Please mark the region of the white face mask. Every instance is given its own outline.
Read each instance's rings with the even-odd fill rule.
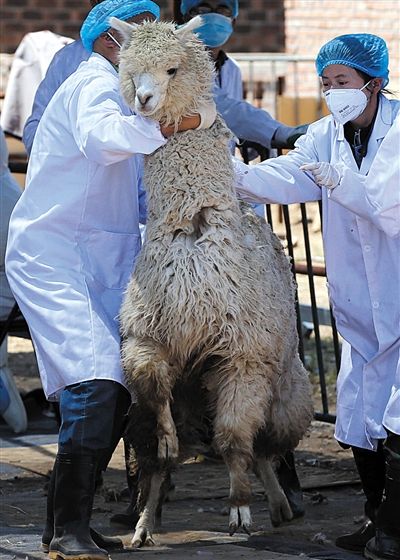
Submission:
[[[327,105],[331,113],[337,122],[344,125],[346,123],[357,118],[365,109],[368,102],[368,98],[362,90],[371,82],[367,82],[361,89],[331,89],[325,92],[324,94]]]

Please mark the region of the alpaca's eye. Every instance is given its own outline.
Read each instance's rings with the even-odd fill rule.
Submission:
[[[175,75],[177,71],[177,68],[171,68],[167,70],[167,74],[171,76]]]

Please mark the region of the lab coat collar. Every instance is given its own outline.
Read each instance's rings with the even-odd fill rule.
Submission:
[[[106,58],[100,54],[95,52],[93,52],[89,58],[87,62],[92,63],[98,64],[104,68],[110,71],[111,70],[114,75],[118,77],[118,73],[116,69],[112,63]]]

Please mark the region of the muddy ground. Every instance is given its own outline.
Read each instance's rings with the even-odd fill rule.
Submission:
[[[224,465],[217,460],[198,457],[180,466],[174,475],[175,493],[164,507],[161,531],[156,534],[157,546],[151,550],[131,551],[112,556],[123,559],[124,555],[141,554],[148,560],[165,555],[171,558],[290,558],[286,555],[325,559],[348,560],[358,557],[344,552],[334,546],[335,537],[349,530],[355,530],[362,521],[363,499],[350,452],[341,449],[333,438],[333,426],[315,421],[296,452],[296,460],[304,494],[306,514],[302,520],[274,529],[269,521],[268,506],[259,483],[253,478],[254,494],[252,508],[254,526],[251,537],[241,533],[231,538],[227,536],[228,519],[227,514],[228,476]],[[52,413],[41,399],[40,382],[30,341],[11,338],[9,342],[10,362],[17,383],[24,398],[29,417],[28,433],[18,436],[13,435],[5,424],[0,424],[1,448],[1,503],[0,558],[8,559],[47,558],[38,549],[45,515],[46,485],[56,452],[56,439],[57,425]],[[122,444],[117,448],[105,477],[103,486],[96,495],[93,516],[93,525],[107,534],[119,534],[127,547],[133,534],[129,531],[109,526],[109,519],[114,513],[123,511],[127,504],[123,491],[126,486]]]

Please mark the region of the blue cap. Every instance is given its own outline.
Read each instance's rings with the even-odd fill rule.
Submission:
[[[180,10],[183,15],[185,15],[193,8],[198,6],[199,4],[206,3],[204,0],[181,0]],[[231,8],[232,12],[232,17],[237,18],[239,11],[239,4],[238,0],[221,0],[221,4],[225,4]]]
[[[377,77],[384,78],[383,87],[386,86],[389,80],[389,70],[388,68],[389,58],[387,45],[383,39],[375,35],[369,34],[349,34],[337,37],[324,45],[319,52],[316,61],[316,69],[320,77],[326,67],[333,64],[339,64],[348,66],[361,71],[365,73],[372,78]]]
[[[80,34],[82,42],[86,50],[92,53],[94,41],[104,32],[110,29],[109,18],[113,16],[121,20],[125,21],[143,13],[148,12],[152,14],[158,20],[160,16],[160,7],[151,0],[104,0],[93,7],[87,16],[81,27]]]

